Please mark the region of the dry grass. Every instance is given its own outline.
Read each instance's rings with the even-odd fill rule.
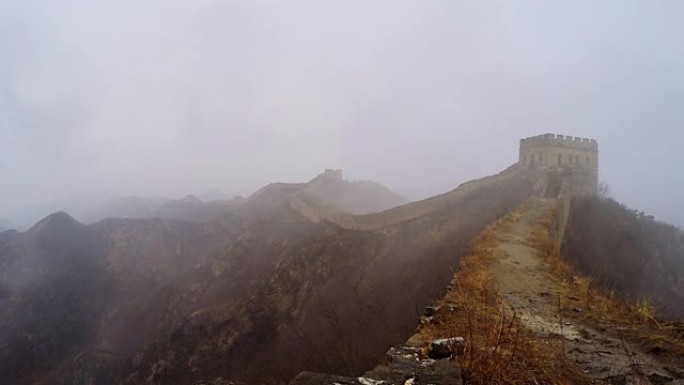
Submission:
[[[465,384],[588,384],[593,382],[565,355],[564,339],[558,336],[540,336],[526,328],[498,290],[497,282],[491,271],[499,241],[497,235],[507,233],[529,207],[523,206],[488,227],[471,244],[451,285],[451,289],[440,304],[442,309],[454,309],[438,312],[430,323],[423,325],[420,332],[423,340],[444,337],[463,336],[466,340],[464,355],[460,358]],[[684,355],[684,330],[680,326],[664,324],[659,318],[651,302],[646,298],[633,302],[619,300],[614,291],[599,287],[590,277],[582,276],[560,257],[556,229],[556,207],[541,217],[526,243],[538,251],[550,268],[555,292],[560,293],[558,310],[561,321],[567,318],[582,318],[583,322],[599,328],[620,333],[619,337],[634,346],[635,340],[643,350],[664,351],[677,355]],[[585,309],[582,313],[573,312],[572,307]]]
[[[553,207],[545,215],[539,226],[532,233],[528,241],[529,245],[538,250],[540,257],[546,260],[557,280],[557,288],[568,303],[576,304],[587,310],[581,314],[584,322],[609,330],[620,330],[620,337],[632,343],[636,343],[646,351],[658,351],[680,356],[684,355],[684,326],[680,324],[669,324],[660,317],[651,298],[643,297],[631,301],[621,298],[610,288],[601,287],[590,277],[579,274],[574,267],[569,264],[560,256],[555,228],[557,208]]]
[[[488,227],[470,246],[469,252],[461,261],[460,268],[452,283],[452,288],[443,301],[442,308],[450,308],[458,310],[437,314],[432,323],[424,325],[421,331],[425,339],[441,336],[462,336],[466,338],[465,354],[460,358],[464,379],[467,384],[580,384],[589,382],[564,356],[562,339],[552,337],[539,337],[523,326],[513,310],[507,304],[497,288],[497,284],[490,270],[498,240],[497,236],[519,219],[520,213],[527,208],[522,207]]]
[[[509,232],[511,226],[521,218],[529,207],[526,204],[489,226],[470,245],[468,253],[461,261],[459,270],[452,281],[451,288],[440,304],[441,309],[430,322],[420,327],[421,340],[428,341],[435,338],[462,336],[466,339],[464,355],[460,358],[465,384],[591,384],[591,380],[566,356],[563,337],[556,336],[540,336],[526,328],[498,290],[497,282],[491,271],[499,241],[497,235]],[[558,309],[560,319],[582,318],[583,322],[608,331],[619,331],[619,337],[634,346],[635,340],[644,351],[664,351],[680,356],[684,354],[684,327],[662,323],[648,298],[633,302],[619,300],[614,291],[599,287],[590,277],[582,276],[560,257],[556,229],[556,207],[543,216],[531,233],[527,244],[536,249],[550,268],[555,292],[560,293]],[[580,313],[574,312],[571,307],[586,309]]]

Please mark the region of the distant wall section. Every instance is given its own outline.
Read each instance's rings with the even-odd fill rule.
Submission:
[[[382,212],[363,215],[354,215],[342,212],[331,206],[318,206],[310,204],[301,192],[293,194],[290,198],[290,207],[306,218],[314,222],[327,221],[345,229],[370,231],[393,225],[425,216],[438,211],[449,205],[459,202],[481,192],[483,188],[496,185],[512,185],[516,183],[526,183],[531,186],[532,182],[528,174],[522,170],[513,168],[495,175],[472,181],[463,184],[453,191],[431,198],[393,208]]]

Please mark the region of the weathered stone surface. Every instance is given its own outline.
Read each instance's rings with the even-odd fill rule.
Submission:
[[[222,378],[216,378],[215,380],[211,381],[204,381],[195,383],[192,385],[245,385],[245,384],[237,382],[230,381]]]
[[[412,385],[462,385],[462,379],[460,367],[457,361],[444,359],[438,360],[421,357],[419,349],[404,345],[392,347],[386,354],[386,362],[356,378],[307,372],[300,373],[289,385]]]
[[[333,375],[309,372],[302,372],[293,379],[288,385],[331,385],[335,384],[344,385],[362,385],[356,378]]]
[[[669,367],[665,367],[666,371],[670,373],[674,378],[679,380],[679,379],[683,380],[683,381],[682,385],[684,385],[684,368]]]
[[[520,143],[519,165],[528,169],[535,170],[538,174],[538,178],[535,184],[535,195],[542,197],[557,197],[564,186],[574,194],[596,194],[598,185],[598,144],[595,140],[551,134],[545,134],[539,136],[522,139]]]
[[[458,385],[462,384],[460,368],[457,361],[449,360],[437,360],[421,357],[420,350],[416,348],[404,345],[400,345],[392,348],[386,354],[387,362],[364,374],[362,377],[382,381],[386,384],[393,384],[402,385],[407,384],[420,385],[424,384],[447,385]]]
[[[650,382],[655,385],[667,384],[671,384],[673,380],[673,378],[656,373],[653,373],[647,376],[647,377]]]
[[[464,346],[464,339],[461,337],[457,337],[451,338],[440,339],[432,341],[430,350],[429,357],[435,359],[442,359],[449,358],[453,355],[462,355]]]
[[[452,360],[432,360],[428,359],[421,362],[421,368],[416,373],[414,384],[456,385],[463,385],[460,367],[457,362]]]
[[[430,317],[434,315],[439,309],[439,307],[433,306],[429,306],[425,308],[423,316]]]
[[[403,365],[407,365],[411,366],[416,364],[414,363],[419,360],[419,349],[412,347],[404,345],[398,345],[400,346],[392,347],[386,354],[386,358],[387,364],[396,366]]]

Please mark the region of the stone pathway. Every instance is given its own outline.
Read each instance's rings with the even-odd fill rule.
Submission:
[[[589,324],[580,316],[571,317],[561,310],[573,301],[559,290],[559,281],[551,272],[548,264],[539,257],[537,251],[529,245],[529,239],[535,228],[553,204],[553,200],[533,199],[512,224],[503,227],[497,234],[498,245],[495,250],[495,261],[491,268],[501,293],[509,303],[511,309],[524,325],[542,338],[564,338],[565,356],[598,384],[625,384],[684,385],[684,370],[678,366],[673,368],[619,338],[619,325],[615,325],[615,330],[607,330]],[[403,345],[392,348],[387,352],[385,362],[359,377],[350,377],[304,372],[297,376],[289,385],[462,385],[461,373],[457,359],[431,359],[421,354],[421,350],[428,342],[418,333]],[[431,307],[425,310],[437,309]]]
[[[557,290],[556,279],[551,273],[549,267],[538,255],[536,250],[528,245],[528,239],[544,214],[551,208],[554,200],[533,199],[527,208],[517,220],[502,233],[498,234],[499,245],[496,250],[496,262],[492,268],[500,290],[516,314],[527,327],[541,336],[562,336],[565,340],[565,348],[567,357],[592,378],[610,383],[673,384],[684,383],[675,381],[679,375],[670,368],[616,336],[608,330],[601,330],[585,323],[580,317],[561,316],[562,307],[571,302],[572,298],[565,297]]]

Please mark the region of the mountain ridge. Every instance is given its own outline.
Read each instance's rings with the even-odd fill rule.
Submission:
[[[342,361],[347,371],[364,366],[384,351],[386,344],[412,329],[419,309],[451,278],[444,266],[452,265],[459,252],[479,229],[520,201],[532,188],[522,180],[520,184],[493,186],[478,196],[465,196],[462,202],[443,213],[436,212],[424,220],[398,225],[388,231],[372,232],[349,231],[327,222],[313,223],[291,208],[290,196],[309,184],[272,184],[256,192],[228,214],[203,223],[163,219],[107,219],[91,225],[76,226],[90,248],[74,249],[67,244],[55,243],[49,254],[68,256],[75,250],[82,250],[83,270],[92,269],[104,286],[90,290],[94,295],[78,296],[95,311],[74,310],[93,318],[82,334],[90,343],[66,345],[63,350],[26,353],[49,364],[37,366],[10,381],[19,385],[37,383],[36,377],[57,385],[85,378],[98,383],[181,383],[211,376],[274,382],[280,373],[293,378],[305,365],[334,368]],[[21,259],[25,249],[35,248],[31,232],[0,236],[0,262]],[[318,356],[319,343],[356,334],[347,350],[330,357]],[[316,309],[331,301],[340,304],[339,325],[331,330]],[[40,298],[12,291],[7,309],[30,306]],[[7,324],[11,333],[22,333],[22,325],[9,322],[29,315],[7,310],[0,317],[0,325]],[[386,300],[402,290],[402,280],[412,274],[417,296]],[[279,354],[311,358],[283,364],[274,359]],[[265,370],[251,370],[249,363],[261,357],[270,363]],[[379,314],[401,321],[380,325],[372,321]],[[367,320],[369,327],[343,330],[357,319]],[[60,282],[70,282],[71,271],[55,270]],[[21,270],[9,263],[4,272],[17,275]],[[176,353],[170,369],[164,351]],[[448,237],[432,230],[436,226],[455,235]],[[415,232],[422,235],[412,242],[405,236]],[[312,345],[305,343],[319,333],[320,341]],[[69,291],[56,290],[53,295],[69,297]],[[190,352],[186,360],[177,361],[183,352]],[[37,327],[47,334],[49,323]],[[237,353],[249,346],[251,355]],[[3,252],[3,245],[17,245]],[[351,297],[343,294],[350,291],[359,293]],[[418,263],[421,257],[434,262]],[[12,372],[2,372],[5,381]],[[221,343],[220,335],[232,343]],[[48,266],[42,258],[36,262]],[[53,216],[47,223],[64,215]]]
[[[277,183],[266,185],[228,211],[208,221],[155,218],[110,218],[85,226],[64,213],[51,214],[25,233],[0,232],[0,351],[0,381],[18,385],[87,383],[96,385],[187,384],[220,377],[249,383],[284,384],[304,370],[352,375],[372,369],[389,346],[404,342],[414,331],[425,306],[442,296],[460,261],[467,252],[473,238],[533,195],[537,184],[534,171],[514,166],[496,175],[469,182],[439,196],[362,215],[345,213],[322,200],[305,199],[326,190],[310,186],[322,183],[339,184],[339,174],[323,175],[308,183]],[[19,336],[58,341],[56,345],[40,345]],[[43,315],[38,319],[22,309],[41,309]],[[198,204],[192,197],[184,203]]]

